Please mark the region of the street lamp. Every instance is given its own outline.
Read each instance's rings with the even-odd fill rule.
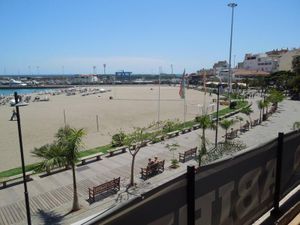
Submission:
[[[23,180],[24,188],[25,202],[27,217],[27,221],[28,225],[31,225],[30,207],[29,203],[29,199],[28,195],[26,177],[25,166],[23,150],[23,146],[21,128],[21,124],[19,111],[19,107],[25,106],[29,104],[23,102],[19,102],[19,97],[17,94],[17,92],[14,92],[15,103],[17,120],[18,128],[19,140],[21,159],[22,166]]]
[[[231,67],[231,60],[232,48],[232,44],[233,28],[233,24],[234,12],[234,8],[238,5],[235,3],[229,3],[228,6],[232,8],[231,24],[231,28],[230,43],[229,60],[229,71],[228,69],[229,77],[229,85],[228,90],[229,98],[230,100],[230,94],[232,91],[232,84]]]
[[[217,87],[217,109],[216,126],[215,141],[215,148],[217,148],[218,142],[218,132],[219,116],[219,102],[220,88],[222,84],[220,82]]]

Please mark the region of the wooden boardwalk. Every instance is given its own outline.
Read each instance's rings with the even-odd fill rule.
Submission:
[[[73,196],[73,188],[71,171],[69,170],[41,178],[37,176],[33,176],[33,181],[28,182],[28,187],[31,213],[32,217],[38,217],[41,212],[48,212],[59,209],[60,207],[71,208]],[[121,189],[124,189],[128,182],[130,175],[131,155],[126,153],[99,160],[76,168],[77,173],[77,184],[79,201],[83,207],[89,207],[88,198],[88,188],[94,186],[98,185],[116,177],[121,176]],[[4,201],[0,201],[0,225],[26,224],[26,215],[23,191],[23,184],[18,184],[4,189],[0,189],[0,198]],[[173,154],[164,147],[166,143],[159,143],[154,145],[146,147],[140,151],[136,159],[135,166],[135,178],[137,182],[143,182],[140,178],[140,168],[146,166],[148,158],[156,156],[162,159],[170,160]],[[99,201],[101,203],[111,201],[111,204],[116,202],[118,195],[114,195]],[[182,151],[189,147],[189,144],[187,144]]]

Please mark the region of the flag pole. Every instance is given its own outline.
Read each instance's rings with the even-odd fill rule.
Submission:
[[[160,119],[160,92],[161,78],[161,67],[159,67],[158,83],[158,122],[157,120],[158,127],[159,129]]]
[[[205,115],[207,114],[206,103],[206,72],[203,68],[203,80],[204,92],[203,107],[202,114]]]
[[[185,68],[184,70],[180,84],[179,94],[182,100],[183,98],[184,102],[183,106],[184,110],[184,116],[183,114],[184,120],[184,125],[185,127],[186,117],[186,100],[185,93],[186,95],[185,90]]]
[[[187,112],[186,103],[186,76],[184,73],[183,80],[183,87],[184,91],[183,89],[184,95],[184,125],[185,127],[186,119],[186,110]]]

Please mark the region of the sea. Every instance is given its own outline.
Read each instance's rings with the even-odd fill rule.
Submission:
[[[16,92],[19,94],[28,94],[44,92],[50,92],[54,89],[36,89],[32,88],[34,89],[0,89],[0,96],[6,96],[13,95],[15,91]]]

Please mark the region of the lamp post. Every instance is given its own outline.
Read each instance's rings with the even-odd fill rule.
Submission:
[[[228,69],[229,77],[229,85],[228,89],[229,99],[229,103],[230,101],[230,95],[232,91],[232,84],[231,67],[231,62],[232,48],[232,44],[233,28],[234,11],[234,8],[238,5],[235,3],[229,3],[227,6],[232,8],[231,24],[231,28],[230,43],[229,60],[229,71]]]
[[[25,106],[28,104],[26,103],[19,102],[19,97],[17,94],[17,92],[14,92],[15,103],[17,120],[18,128],[19,141],[21,158],[22,167],[23,179],[24,188],[25,202],[27,218],[27,224],[30,225],[31,225],[31,219],[30,210],[29,199],[28,195],[26,177],[25,166],[23,150],[23,146],[21,128],[21,124],[19,111],[19,107]]]
[[[219,82],[217,90],[217,111],[216,126],[215,141],[215,148],[217,148],[218,142],[218,132],[219,116],[219,101],[220,89],[221,85]]]

